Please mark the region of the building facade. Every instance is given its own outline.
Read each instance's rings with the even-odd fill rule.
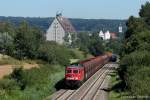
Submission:
[[[107,30],[108,31],[104,32],[101,30],[99,33],[99,37],[103,39],[104,40],[117,39],[117,34],[115,33],[111,33]]]
[[[107,31],[103,33],[103,31],[100,31],[99,33],[99,37],[100,37],[104,40],[109,40],[111,37],[111,35],[109,31]]]
[[[68,37],[69,40],[68,41],[71,45],[72,40],[70,40],[71,38],[71,34],[76,34],[75,28],[73,27],[70,21],[66,18],[61,15],[63,14],[56,14],[56,16],[54,20],[50,26],[47,31],[46,36],[47,41],[54,41],[60,44],[63,44],[65,41],[65,39],[63,38]]]

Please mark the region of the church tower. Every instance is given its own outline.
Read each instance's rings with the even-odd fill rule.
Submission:
[[[123,31],[122,25],[120,24],[118,29],[119,33],[122,33]]]
[[[119,34],[118,35],[121,40],[124,38],[123,28],[121,24],[120,24],[118,28],[118,32]]]

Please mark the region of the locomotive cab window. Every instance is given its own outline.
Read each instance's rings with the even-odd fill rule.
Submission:
[[[67,73],[71,73],[71,70],[67,70]]]
[[[78,70],[73,70],[73,73],[78,73]]]

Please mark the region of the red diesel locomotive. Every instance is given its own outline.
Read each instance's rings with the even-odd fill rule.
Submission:
[[[112,53],[106,53],[102,55],[101,56],[95,57],[82,61],[81,62],[72,64],[66,67],[65,80],[66,85],[70,87],[78,87],[85,81],[89,78],[97,71],[105,64],[109,61],[112,56]]]

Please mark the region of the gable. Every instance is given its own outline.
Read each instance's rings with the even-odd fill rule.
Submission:
[[[75,29],[72,25],[70,21],[68,19],[61,16],[57,16],[59,17],[56,17],[60,24],[61,24],[63,28],[66,33],[76,33]]]

